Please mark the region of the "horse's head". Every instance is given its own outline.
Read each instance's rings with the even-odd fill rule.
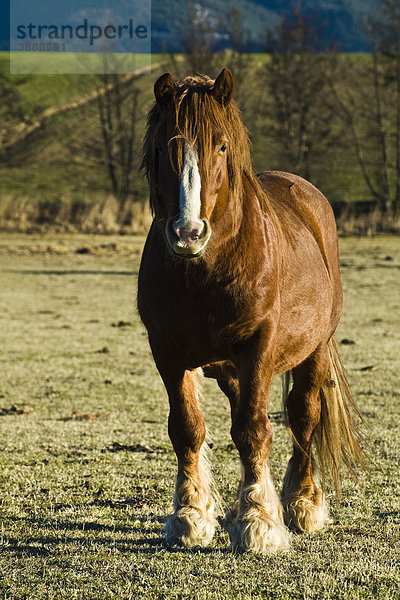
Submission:
[[[166,73],[157,80],[154,87],[156,102],[149,115],[143,155],[143,164],[146,169],[150,185],[151,205],[157,221],[162,226],[167,243],[174,254],[184,258],[196,258],[203,253],[213,233],[214,228],[225,213],[232,190],[238,188],[236,163],[249,153],[247,136],[236,106],[232,98],[234,84],[233,77],[229,70],[223,69],[215,81],[205,76],[189,77],[180,82],[174,82],[171,74]]]

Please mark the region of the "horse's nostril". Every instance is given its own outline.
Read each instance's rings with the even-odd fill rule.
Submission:
[[[170,219],[167,223],[165,231],[168,242],[174,254],[187,258],[198,258],[206,246],[211,235],[211,228],[209,222],[205,219],[198,221],[190,221],[182,222]]]
[[[170,223],[174,232],[177,235],[178,239],[180,235],[180,231],[179,222],[178,221],[170,221]]]
[[[176,235],[181,242],[185,242],[187,243],[194,242],[198,240],[204,228],[204,223],[195,224],[190,222],[188,223],[180,224],[178,220],[178,222],[172,222],[173,229]]]
[[[192,231],[187,234],[189,238],[193,241],[197,240],[201,232],[202,231],[198,228],[196,228],[192,230]]]

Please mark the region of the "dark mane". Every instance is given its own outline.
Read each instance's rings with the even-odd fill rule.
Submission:
[[[200,161],[207,168],[212,148],[221,141],[228,144],[228,171],[230,188],[235,204],[243,197],[243,187],[245,178],[254,190],[264,210],[269,213],[273,212],[265,192],[260,185],[253,171],[248,133],[243,123],[239,109],[234,99],[225,107],[216,101],[211,92],[214,81],[206,75],[188,76],[175,84],[175,96],[168,106],[162,108],[155,102],[149,113],[142,152],[142,167],[145,171],[150,185],[150,204],[154,213],[153,187],[157,168],[158,145],[164,136],[169,143],[170,156],[172,162],[172,142],[177,143],[177,151],[173,165],[179,174],[182,163],[183,142],[197,143],[200,150]]]

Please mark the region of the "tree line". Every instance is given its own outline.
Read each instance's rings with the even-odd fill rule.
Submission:
[[[253,75],[253,82],[248,79],[248,57],[241,52],[244,44],[239,8],[233,7],[230,12],[230,45],[232,49],[227,61],[235,76],[237,89],[236,95],[253,135],[253,145],[257,146],[259,138],[273,148],[274,164],[281,169],[294,172],[323,186],[338,174],[334,171],[347,161],[355,162],[368,200],[382,212],[398,215],[400,211],[400,0],[381,0],[374,16],[369,18],[366,32],[372,44],[372,53],[360,55],[344,55],[330,42],[326,24],[317,16],[304,13],[300,4],[294,6],[266,36],[265,49],[269,56]],[[189,9],[183,42],[187,54],[181,70],[205,72],[217,71],[220,57],[214,51],[213,24],[194,6]],[[257,105],[251,101],[251,93]]]
[[[380,0],[379,9],[368,21],[367,32],[372,45],[371,54],[343,55],[329,41],[327,27],[319,17],[304,14],[299,3],[265,37],[265,57],[243,53],[246,41],[239,7],[233,6],[228,13],[230,51],[216,52],[216,22],[197,4],[190,4],[182,26],[181,46],[184,50],[183,56],[172,55],[164,57],[162,69],[173,71],[175,78],[200,71],[215,77],[222,66],[228,66],[235,75],[235,96],[251,136],[256,167],[285,170],[299,174],[319,186],[334,203],[346,198],[345,187],[360,188],[360,199],[367,201],[383,214],[397,218],[400,214],[400,0]],[[98,75],[96,108],[86,123],[87,129],[84,138],[65,132],[65,159],[101,170],[108,182],[108,187],[122,208],[128,199],[145,203],[146,187],[138,174],[145,117],[151,98],[143,102],[143,81],[140,75],[130,77],[128,81],[121,75]],[[0,73],[0,89],[3,101],[0,105],[0,120],[23,118],[16,89],[4,75]],[[1,153],[1,136],[8,133],[4,126],[0,131],[0,157],[5,161],[16,160],[12,153]]]

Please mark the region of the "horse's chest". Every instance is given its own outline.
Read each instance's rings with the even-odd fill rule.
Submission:
[[[196,339],[202,342],[211,341],[215,341],[227,328],[231,328],[240,317],[242,313],[243,309],[242,303],[228,293],[223,294],[196,291],[192,292],[183,293],[173,301],[175,308],[172,312],[174,318],[176,330],[179,331],[181,338],[190,341]],[[168,313],[167,319],[171,320],[171,312]]]
[[[186,369],[219,360],[230,359],[237,350],[237,345],[251,336],[264,317],[269,306],[265,305],[269,296],[265,292],[265,285],[260,285],[259,277],[250,278],[247,271],[236,276],[230,272],[224,281],[209,277],[207,272],[191,265],[173,265],[173,269],[162,258],[149,260],[148,253],[144,252],[139,278],[138,303],[139,313],[150,335],[152,347],[162,347],[165,353],[176,358],[183,357]]]
[[[174,341],[187,356],[193,356],[193,360],[208,361],[217,358],[225,358],[227,353],[241,340],[251,335],[257,322],[257,318],[249,318],[258,314],[257,303],[248,295],[215,290],[199,289],[182,290],[178,293],[172,294],[162,311],[162,324]]]

